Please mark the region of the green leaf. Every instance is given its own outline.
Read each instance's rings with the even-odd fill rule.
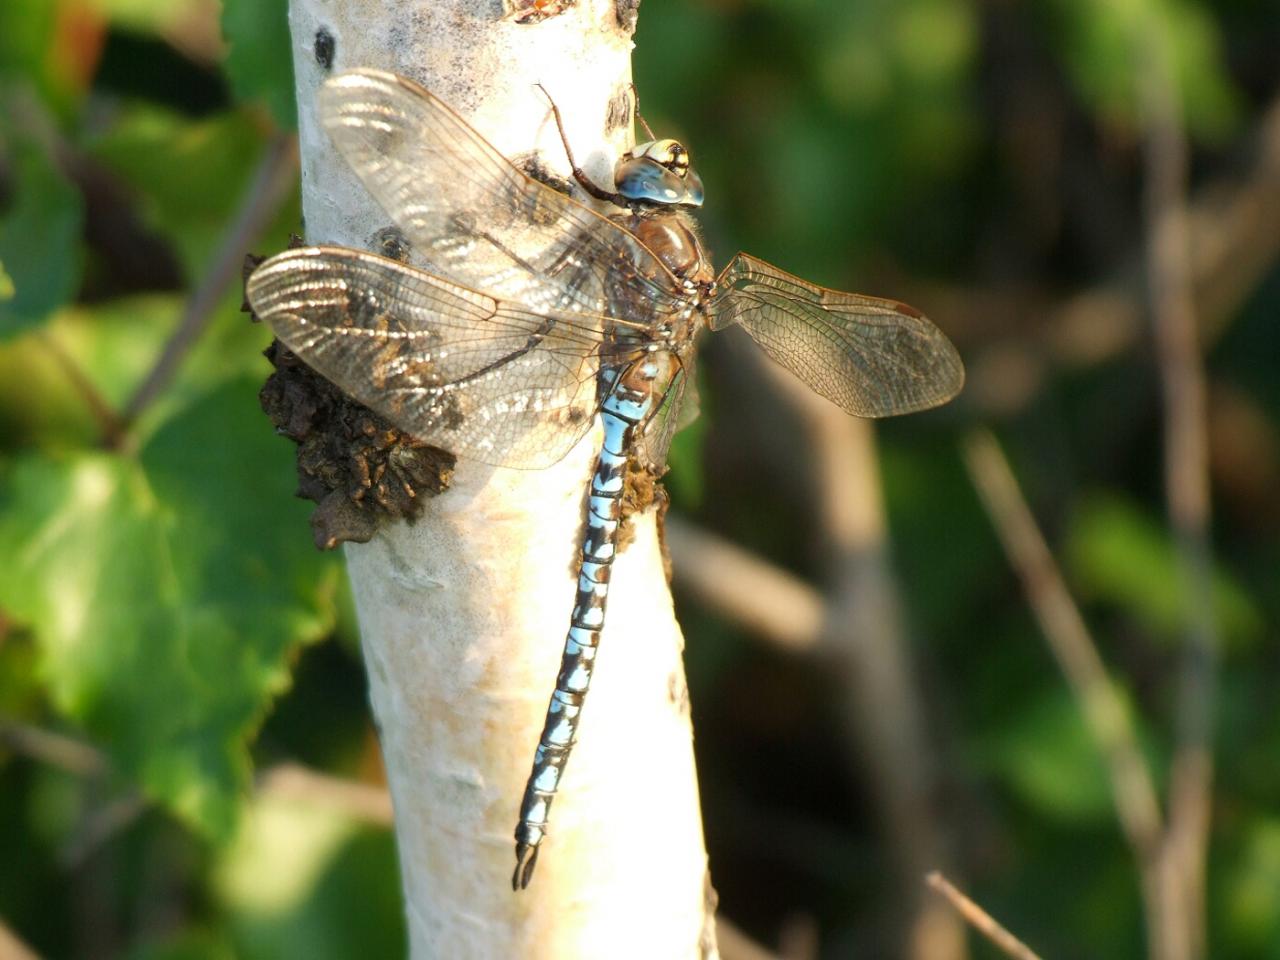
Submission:
[[[0,302],[13,299],[15,294],[15,290],[12,279],[4,268],[3,262],[0,260]]]
[[[80,96],[74,80],[55,50],[60,5],[46,0],[4,0],[0,5],[0,82],[7,86],[11,84],[21,90],[33,90],[39,93],[46,105],[58,109],[65,108]],[[3,103],[0,107],[0,127],[6,111],[11,107]]]
[[[1115,496],[1097,496],[1086,502],[1074,517],[1065,548],[1068,569],[1080,594],[1086,599],[1114,604],[1139,621],[1150,634],[1167,642],[1175,642],[1184,629],[1186,613],[1186,593],[1170,537],[1165,527],[1145,514],[1136,505]],[[1215,570],[1212,588],[1216,618],[1226,640],[1240,644],[1255,642],[1263,632],[1262,615],[1248,595],[1224,570]]]
[[[1139,68],[1138,41],[1157,25],[1167,38],[1169,56],[1189,129],[1197,136],[1218,141],[1232,132],[1240,112],[1240,99],[1227,73],[1220,27],[1210,12],[1185,0],[1054,0],[1049,30],[1083,99],[1106,120],[1135,126]]]
[[[369,829],[331,809],[290,799],[258,796],[235,841],[227,847],[215,868],[214,887],[237,943],[236,956],[246,960],[342,960],[347,957],[404,955],[405,934],[393,839],[389,831]]]
[[[1111,816],[1111,799],[1106,772],[1095,745],[1086,728],[1078,706],[1064,687],[1058,694],[1037,699],[1014,720],[1008,721],[987,748],[987,763],[1027,803],[1043,814],[1064,821],[1097,821]]]
[[[111,127],[89,146],[89,152],[119,175],[139,197],[139,206],[147,224],[165,236],[178,250],[186,277],[193,283],[202,276],[227,226],[229,214],[241,200],[263,150],[263,133],[242,110],[196,121],[153,105],[131,104],[121,110]]]
[[[145,943],[134,948],[126,956],[126,960],[236,960],[238,954],[226,936],[220,933],[201,929],[186,928],[172,933],[162,941]]]
[[[228,835],[250,774],[247,746],[271,701],[289,685],[288,665],[298,644],[317,639],[331,627],[335,565],[316,554],[308,541],[304,507],[291,499],[291,451],[266,428],[256,407],[256,381],[241,376],[210,392],[160,426],[136,457],[96,452],[49,458],[32,455],[19,459],[0,488],[0,554],[11,560],[0,586],[0,605],[12,618],[30,625],[39,643],[41,670],[54,703],[108,749],[118,769],[195,826],[215,837]]]
[[[1233,940],[1245,956],[1276,957],[1275,948],[1280,942],[1280,898],[1275,894],[1280,888],[1280,820],[1263,816],[1242,825],[1243,842],[1233,869],[1220,886],[1219,903],[1233,930]]]
[[[260,100],[265,102],[282,128],[289,129],[296,127],[296,104],[292,65],[292,45],[285,0],[224,0],[222,22],[224,37],[230,46],[225,66],[235,96],[242,100]]]
[[[13,171],[12,204],[0,217],[0,258],[9,279],[11,296],[0,298],[0,341],[41,323],[51,312],[70,301],[78,290],[81,263],[80,240],[84,208],[80,195],[43,154],[30,143],[18,138],[4,139],[5,130],[0,125],[0,149],[7,148],[7,159]]]
[[[200,15],[200,0],[94,0],[94,4],[115,26],[138,32],[155,34]]]

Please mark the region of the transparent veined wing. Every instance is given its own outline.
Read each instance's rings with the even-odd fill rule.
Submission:
[[[550,311],[535,312],[434,276],[397,261],[342,247],[305,247],[285,252],[261,264],[245,287],[252,309],[295,355],[346,392],[418,438],[463,457],[499,466],[539,469],[558,462],[590,427],[596,407],[596,367],[602,336],[598,328],[603,319]]]
[[[599,314],[610,308],[610,288],[629,288],[623,304],[648,304],[657,311],[678,308],[685,297],[668,269],[633,235],[587,207],[523,173],[439,99],[412,80],[381,71],[354,70],[327,80],[319,95],[320,117],[332,140],[369,191],[424,257],[445,273],[467,285],[539,309],[581,310]],[[647,322],[648,316],[621,316],[617,319]]]
[[[654,384],[658,407],[646,423],[643,432],[638,439],[637,455],[641,462],[660,468],[664,467],[674,435],[695,420],[699,414],[699,400],[696,384],[694,351],[690,350],[681,355],[659,352],[652,357],[656,362],[667,365],[667,373]]]
[[[852,414],[863,417],[883,417],[927,409],[946,402],[958,393],[964,384],[964,368],[954,346],[936,326],[916,310],[904,303],[826,289],[809,283],[747,254],[740,254],[721,272],[709,316],[712,330],[740,323],[768,355],[802,379],[808,386]]]

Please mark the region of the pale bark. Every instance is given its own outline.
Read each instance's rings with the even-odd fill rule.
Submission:
[[[651,510],[638,520],[636,541],[618,557],[596,675],[531,888],[512,893],[513,835],[519,804],[556,672],[574,595],[576,554],[598,429],[549,471],[513,471],[459,462],[451,489],[431,502],[418,522],[388,526],[368,545],[347,547],[348,563],[394,806],[412,958],[706,957],[715,955],[679,630],[674,620]],[[334,39],[333,73],[358,66],[386,69],[414,78],[451,105],[507,156],[538,148],[546,167],[567,175],[564,153],[537,83],[543,84],[561,108],[579,163],[605,184],[631,130],[605,130],[609,103],[630,84],[630,37],[619,29],[611,0],[591,0],[539,25],[502,20],[500,5],[445,0],[292,0],[290,13],[298,91],[306,240],[370,248],[374,234],[390,224],[317,127],[314,94],[327,75],[314,54],[316,32],[324,28]]]

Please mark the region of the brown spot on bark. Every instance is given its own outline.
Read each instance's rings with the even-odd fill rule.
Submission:
[[[512,158],[512,162],[532,179],[537,181],[564,195],[568,196],[572,195],[572,185],[570,181],[556,174],[546,167],[538,153],[530,152]]]
[[[520,25],[536,24],[560,15],[576,6],[577,0],[514,0],[510,5],[510,12],[506,15]]]
[[[398,227],[391,225],[376,231],[371,239],[370,248],[385,257],[401,262],[407,262],[411,248],[410,243]]]
[[[334,37],[327,28],[321,27],[314,36],[313,52],[317,62],[325,72],[331,72],[333,65],[336,42]]]
[[[617,130],[626,128],[631,122],[631,104],[630,87],[620,87],[608,103],[605,124],[605,134],[610,134]]]
[[[640,4],[640,0],[615,0],[615,16],[619,29],[628,36],[634,33],[638,16],[638,11]]]
[[[633,459],[627,462],[616,545],[619,552],[627,548],[635,539],[634,518],[656,502],[659,507],[659,524],[665,514],[667,495],[660,481],[661,473],[650,466],[643,466]]]

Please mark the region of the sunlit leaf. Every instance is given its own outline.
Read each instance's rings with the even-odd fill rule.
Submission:
[[[5,270],[2,262],[0,262],[0,301],[10,300],[14,297],[15,291],[12,279]]]
[[[67,62],[70,51],[63,48],[70,32],[65,29],[68,18],[59,16],[60,3],[49,0],[3,0],[0,4],[0,85],[38,94],[56,111],[73,102],[79,94],[83,74]],[[10,106],[4,103],[0,108],[0,127]]]
[[[92,0],[93,5],[115,25],[134,31],[151,33],[158,32],[177,23],[199,15],[202,0]]]
[[[991,770],[1040,814],[1064,821],[1094,821],[1111,816],[1111,796],[1105,769],[1095,744],[1086,728],[1078,706],[1064,686],[1058,694],[1041,698],[1004,725],[1000,733],[984,752]]]
[[[1239,98],[1227,73],[1220,28],[1209,10],[1185,0],[1052,0],[1051,34],[1083,99],[1104,119],[1136,126],[1136,98],[1145,58],[1141,54],[1141,42],[1166,40],[1169,57],[1189,128],[1197,135],[1210,139],[1220,139],[1232,130],[1239,112]]]
[[[287,3],[283,0],[224,0],[222,22],[224,36],[230,47],[225,66],[235,95],[240,99],[265,101],[280,126],[289,130],[296,126],[296,103],[292,67],[292,46],[287,17]]]
[[[9,279],[10,297],[0,299],[0,340],[41,323],[54,310],[71,300],[78,288],[81,262],[80,241],[84,205],[78,192],[35,145],[12,136],[5,138],[5,126],[0,118],[0,152],[5,153],[12,170],[11,205],[0,214],[0,260]]]
[[[237,424],[260,426],[255,382],[237,377],[161,425],[137,456],[81,452],[58,458],[29,455],[15,462],[0,489],[0,554],[8,558],[6,576],[0,579],[0,609],[35,632],[41,665],[53,702],[109,751],[118,769],[190,822],[215,836],[228,832],[249,772],[246,746],[272,699],[287,687],[289,659],[298,644],[322,636],[332,623],[333,563],[318,557],[303,536],[305,509],[290,499],[292,482],[289,447],[264,429],[235,429]]]
[[[1154,637],[1174,642],[1185,627],[1187,594],[1167,529],[1131,503],[1115,497],[1097,497],[1085,503],[1073,521],[1066,546],[1066,558],[1074,583],[1084,598],[1114,604],[1141,623]],[[1262,616],[1248,595],[1225,571],[1217,570],[1212,581],[1216,617],[1226,639],[1244,644],[1256,640],[1262,633]]]
[[[322,805],[268,796],[255,798],[233,843],[228,846],[215,869],[214,889],[228,915],[240,958],[244,960],[343,960],[348,957],[403,955],[405,934],[393,840],[389,831],[369,829]]]

